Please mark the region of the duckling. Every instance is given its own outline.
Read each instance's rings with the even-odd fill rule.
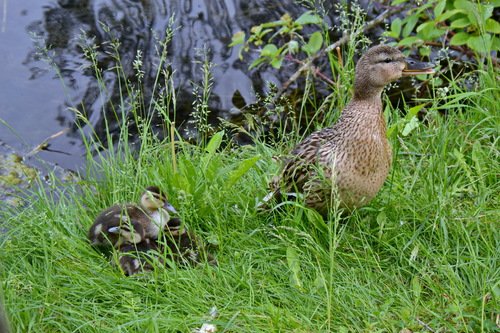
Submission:
[[[177,213],[174,207],[168,202],[165,194],[156,186],[150,186],[142,193],[139,205],[133,204],[121,204],[110,207],[99,214],[88,232],[88,237],[93,246],[111,245],[116,248],[125,243],[138,244],[146,238],[151,239],[156,239],[159,233],[165,226],[170,219],[170,213]]]
[[[210,254],[205,252],[200,239],[192,232],[187,231],[179,218],[172,218],[166,226],[164,232],[160,234],[158,239],[143,238],[142,241],[136,243],[128,242],[124,242],[117,248],[118,252],[120,266],[127,277],[145,271],[149,271],[153,270],[152,262],[155,261],[163,265],[165,264],[165,259],[162,254],[172,259],[173,261],[183,265],[196,265],[202,262],[205,254],[209,264],[213,265],[217,265],[216,259]]]
[[[118,248],[119,254],[119,263],[121,268],[126,276],[130,276],[145,271],[149,271],[153,270],[152,261],[156,257],[158,257],[159,251],[158,244],[156,240],[146,238],[138,243],[124,243]]]
[[[265,208],[272,198],[280,199],[289,195],[299,193],[307,206],[326,216],[329,207],[335,206],[336,201],[343,208],[350,210],[365,205],[371,201],[378,192],[386,179],[392,163],[392,151],[386,135],[386,128],[381,97],[384,86],[403,76],[434,73],[430,65],[412,60],[406,60],[404,55],[398,49],[384,45],[379,45],[369,49],[358,61],[355,72],[354,93],[352,99],[344,109],[337,123],[331,127],[316,131],[294,147],[289,158],[284,163],[281,174],[270,183],[271,192],[261,201],[257,208]]]
[[[209,253],[208,254],[202,241],[196,234],[191,231],[188,231],[179,218],[172,218],[168,223],[163,234],[163,238],[158,239],[158,243],[161,247],[159,248],[165,250],[168,248],[167,252],[172,256],[174,260],[182,264],[193,265],[201,264],[205,256],[209,264],[216,266],[218,261]]]

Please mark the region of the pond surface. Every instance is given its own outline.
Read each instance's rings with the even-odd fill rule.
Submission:
[[[138,52],[142,52],[145,73],[144,88],[146,92],[152,87],[156,70],[154,64],[159,61],[155,51],[158,38],[163,38],[170,19],[174,14],[176,31],[168,51],[168,60],[175,71],[174,80],[178,95],[178,116],[186,123],[193,99],[191,80],[200,80],[202,76],[200,69],[193,65],[198,50],[206,46],[210,51],[214,77],[213,93],[210,104],[214,117],[229,117],[235,113],[234,94],[246,103],[253,101],[255,91],[265,90],[265,80],[279,82],[273,73],[247,71],[248,64],[238,60],[237,52],[228,47],[234,33],[260,23],[277,19],[285,13],[297,15],[306,10],[290,1],[202,0],[180,1],[122,0],[118,1],[80,0],[39,1],[25,0],[1,0],[0,49],[0,144],[6,144],[23,156],[49,137],[64,129],[65,133],[50,140],[49,150],[38,152],[37,157],[69,169],[76,169],[82,165],[84,149],[71,107],[84,110],[93,128],[101,135],[104,129],[103,112],[111,102],[116,104],[120,92],[116,75],[110,71],[103,75],[108,94],[103,97],[99,92],[99,86],[92,76],[79,44],[84,40],[103,45],[112,38],[120,41],[119,53],[127,77],[133,80],[132,63]],[[105,47],[97,48],[99,66],[109,68],[116,63]],[[85,134],[91,133],[90,126],[81,125]],[[49,55],[53,65],[44,56]]]
[[[219,117],[230,120],[241,117],[241,108],[254,102],[256,94],[266,93],[266,82],[283,83],[297,67],[296,63],[284,64],[279,71],[269,68],[249,71],[248,67],[252,60],[250,54],[242,62],[238,57],[238,50],[228,47],[234,32],[245,31],[247,35],[252,26],[278,19],[286,13],[295,18],[307,10],[291,0],[40,0],[0,0],[0,76],[0,154],[7,149],[24,157],[32,156],[65,169],[76,170],[83,165],[85,149],[80,130],[87,136],[94,134],[105,140],[105,116],[111,119],[113,112],[127,112],[126,107],[116,110],[126,94],[116,74],[112,69],[118,63],[113,54],[111,40],[119,41],[118,51],[125,78],[134,84],[138,84],[132,63],[139,53],[142,57],[144,77],[139,85],[144,93],[146,101],[150,101],[160,58],[157,53],[158,41],[164,39],[169,26],[176,30],[168,48],[167,62],[162,69],[173,72],[173,81],[177,94],[176,124],[183,134],[192,130],[189,123],[193,100],[193,81],[200,82],[203,74],[198,63],[200,50],[208,49],[213,68],[213,90],[208,104],[214,121]],[[82,44],[96,44],[97,65],[102,69],[104,87],[95,80],[89,61],[83,55]],[[368,9],[368,18],[377,15],[385,8],[378,2],[361,1],[363,7]],[[334,1],[328,3],[328,15],[325,19],[331,27],[338,18]],[[76,122],[75,109],[84,114],[90,124]],[[49,138],[47,149],[31,154],[32,150]],[[110,123],[110,132],[118,133],[119,123]]]

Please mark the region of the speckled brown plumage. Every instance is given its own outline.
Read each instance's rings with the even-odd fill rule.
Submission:
[[[119,247],[123,242],[128,243],[139,243],[145,238],[156,238],[159,231],[163,229],[166,224],[170,219],[169,212],[175,212],[175,209],[168,203],[166,195],[156,186],[151,186],[146,188],[141,197],[139,204],[119,204],[108,208],[99,214],[90,228],[88,232],[88,237],[93,246],[110,246]]]
[[[264,200],[269,200],[273,197],[281,197],[290,192],[298,192],[303,194],[306,205],[325,215],[329,207],[333,206],[338,202],[342,208],[351,209],[365,205],[374,197],[382,186],[390,170],[392,158],[391,148],[386,137],[386,127],[383,111],[381,96],[384,86],[404,75],[413,75],[432,72],[428,65],[414,61],[408,62],[400,51],[395,48],[383,45],[379,45],[369,49],[357,62],[353,98],[343,111],[337,123],[333,126],[313,133],[294,148],[291,153],[291,157],[285,161],[281,175],[271,183],[271,194]]]

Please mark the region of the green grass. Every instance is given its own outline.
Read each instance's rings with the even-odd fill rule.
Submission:
[[[453,81],[446,97],[438,97],[428,102],[426,121],[403,137],[401,131],[412,119],[400,117],[398,111],[386,108],[394,151],[394,166],[386,184],[373,202],[344,220],[334,214],[326,223],[314,212],[296,205],[271,214],[257,214],[254,208],[256,200],[265,196],[267,180],[279,169],[271,157],[282,152],[257,140],[254,146],[236,147],[225,145],[222,133],[215,135],[204,148],[177,141],[173,156],[171,142],[158,140],[142,127],[140,151],[130,151],[125,128],[115,151],[89,159],[86,179],[74,184],[52,181],[54,185],[29,193],[27,207],[14,209],[4,205],[1,213],[2,225],[9,231],[0,238],[0,281],[6,310],[14,332],[190,332],[209,320],[208,312],[215,305],[220,315],[213,320],[220,332],[398,332],[405,328],[417,332],[489,332],[498,331],[499,299],[500,214],[498,208],[500,189],[498,90],[496,80],[499,73],[491,68],[478,73],[479,81],[477,92],[465,92]],[[146,185],[158,185],[165,189],[186,223],[206,241],[216,245],[217,268],[206,264],[187,269],[158,267],[149,274],[126,277],[103,256],[89,246],[85,234],[99,211],[115,202],[134,201]],[[88,139],[89,152],[100,144]],[[439,113],[447,109],[446,118]]]

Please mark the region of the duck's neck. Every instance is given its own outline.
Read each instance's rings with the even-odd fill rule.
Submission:
[[[152,223],[161,230],[163,230],[168,221],[169,221],[170,217],[169,213],[164,209],[160,208],[156,210],[151,212],[150,215]]]
[[[352,101],[360,102],[364,101],[369,102],[381,101],[381,95],[384,87],[380,87],[382,88],[370,86],[365,85],[355,84],[354,89]]]
[[[360,72],[358,69],[356,72],[355,79],[353,87],[354,91],[353,95],[353,99],[363,100],[370,99],[376,99],[376,98],[380,99],[381,94],[384,88],[384,85],[380,86],[370,79],[369,73],[365,72]]]
[[[370,94],[359,96],[359,93],[354,95],[352,99],[348,104],[345,109],[343,113],[347,115],[351,114],[355,116],[368,118],[372,116],[378,117],[382,114],[383,110],[381,96],[381,91],[376,94]]]
[[[381,135],[385,135],[386,126],[380,93],[378,95],[364,96],[361,98],[358,96],[354,96],[352,100],[348,104],[343,111],[339,122],[351,124],[356,124],[356,126],[348,126],[358,131],[359,126],[366,129],[365,133],[378,133]]]

